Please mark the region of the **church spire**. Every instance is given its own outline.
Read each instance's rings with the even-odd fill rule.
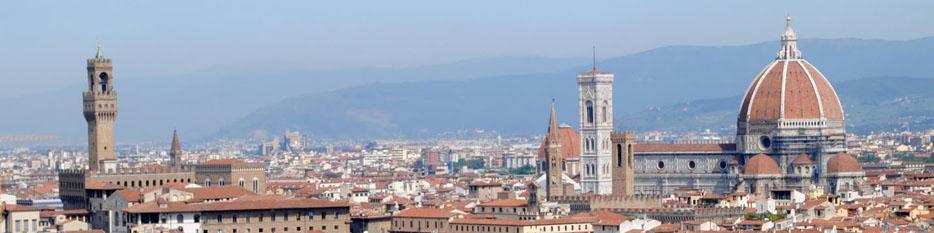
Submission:
[[[170,152],[169,152],[172,165],[175,166],[179,166],[180,164],[180,158],[178,158],[182,155],[182,151],[180,143],[177,129],[176,129],[174,130],[173,131],[173,135]]]
[[[781,36],[781,43],[782,47],[778,54],[776,59],[784,60],[785,59],[801,59],[801,53],[797,46],[797,36],[791,25],[792,20],[791,16],[786,16],[786,27],[784,31]]]
[[[552,100],[550,115],[548,133],[546,140],[548,140],[549,145],[550,144],[554,144],[559,142],[558,139],[558,126],[556,112],[556,108],[554,100]]]

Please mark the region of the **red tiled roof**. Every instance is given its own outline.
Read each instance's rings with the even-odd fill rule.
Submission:
[[[743,169],[743,174],[748,175],[768,175],[781,174],[781,170],[777,164],[774,159],[767,155],[763,154],[759,154],[754,156],[747,160]]]
[[[408,208],[394,214],[394,217],[419,218],[449,218],[455,215],[452,213],[453,209],[445,208]]]
[[[846,154],[842,152],[839,152],[831,157],[827,162],[827,173],[859,172],[863,171],[862,167],[856,159],[850,155]]]
[[[812,164],[814,163],[810,156],[806,154],[802,154],[798,156],[792,161],[792,164]]]
[[[486,202],[478,204],[478,206],[483,207],[520,207],[529,205],[527,200],[513,199],[496,199],[498,200],[493,200]]]
[[[589,218],[571,217],[569,218],[548,219],[534,220],[516,220],[494,219],[485,219],[471,218],[455,219],[451,220],[451,224],[460,224],[483,225],[512,226],[530,226],[553,225],[567,224],[588,223],[592,223],[596,221],[594,218]]]
[[[160,206],[155,202],[144,203],[131,206],[124,210],[129,213],[162,213],[185,212],[216,211],[233,211],[252,210],[275,209],[319,208],[351,207],[349,203],[316,199],[294,198],[287,198],[279,196],[257,196],[253,198],[245,198],[229,201],[206,203],[195,203],[189,204],[181,202],[176,202],[166,203],[164,207]]]
[[[117,190],[122,189],[125,187],[118,185],[105,182],[90,182],[85,185],[85,189],[92,190]]]
[[[239,159],[218,159],[214,160],[209,160],[204,162],[203,164],[214,165],[236,164],[240,164],[245,163],[245,162]]]
[[[767,66],[760,76],[755,78],[746,93],[739,114],[739,121],[746,121],[788,119],[817,119],[822,117],[834,120],[843,120],[843,110],[831,85],[821,73],[809,63],[803,60],[796,61],[776,60]]]
[[[4,204],[3,206],[2,204],[3,211],[17,212],[26,211],[39,211],[39,209],[29,206],[13,204]]]
[[[559,142],[561,146],[560,151],[563,158],[578,158],[580,155],[580,137],[579,133],[575,131],[572,127],[563,126],[559,126],[558,134]],[[540,145],[538,153],[539,159],[545,159],[545,141],[544,139]]]

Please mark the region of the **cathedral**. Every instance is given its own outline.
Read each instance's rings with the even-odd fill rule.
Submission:
[[[773,61],[766,65],[753,79],[744,95],[737,114],[735,142],[712,144],[639,144],[633,132],[613,132],[613,74],[599,71],[595,68],[577,75],[579,94],[579,133],[564,133],[557,125],[553,107],[548,133],[539,153],[544,160],[545,175],[540,180],[549,197],[569,196],[577,194],[616,195],[661,195],[680,188],[692,188],[711,193],[768,193],[774,190],[796,190],[804,192],[819,188],[833,193],[861,190],[865,174],[860,164],[853,156],[846,153],[845,115],[839,99],[828,79],[813,65],[803,58],[797,44],[797,35],[788,16],[785,29],[780,36],[780,48]],[[579,182],[581,188],[571,189],[567,182]],[[578,146],[579,150],[565,150],[563,146]],[[567,168],[579,165],[579,170]],[[580,154],[568,154],[575,151]]]

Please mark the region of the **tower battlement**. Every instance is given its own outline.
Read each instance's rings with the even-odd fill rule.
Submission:
[[[111,59],[107,58],[90,58],[86,60],[89,67],[101,65],[112,65],[112,63]]]
[[[636,136],[635,132],[631,131],[624,131],[622,132],[614,132],[611,134],[611,138],[614,142],[619,141],[627,141],[634,142]]]
[[[87,91],[82,93],[82,96],[87,99],[88,98],[102,99],[106,99],[106,97],[111,97],[116,100],[117,92],[115,91],[110,90],[112,91],[101,92],[93,91]]]

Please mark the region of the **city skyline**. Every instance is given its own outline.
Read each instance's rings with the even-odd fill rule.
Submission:
[[[772,7],[758,3],[600,3],[597,9],[575,3],[510,2],[479,7],[465,3],[371,4],[356,8],[333,3],[294,3],[287,6],[199,2],[187,4],[106,2],[75,7],[73,3],[27,5],[54,15],[28,24],[52,24],[13,36],[34,39],[33,46],[58,40],[57,34],[74,32],[72,15],[59,10],[95,9],[85,30],[120,34],[113,50],[102,42],[79,59],[50,47],[67,65],[52,60],[34,63],[51,67],[6,83],[17,90],[50,80],[24,80],[65,66],[85,66],[67,74],[82,83],[48,92],[0,99],[0,229],[4,233],[529,233],[860,232],[931,232],[934,227],[934,54],[934,37],[903,40],[846,38],[809,40],[806,34],[867,36],[880,31],[893,38],[914,35],[929,22],[911,22],[920,10],[893,5],[888,13],[864,16],[874,4],[833,2],[816,10],[792,1]],[[754,34],[773,35],[764,42],[744,45],[664,46],[680,40],[727,44],[760,37]],[[535,57],[569,53],[590,39],[590,58]],[[43,56],[42,52],[21,57],[6,52],[14,78],[23,62]],[[787,9],[804,9],[804,21],[788,13],[761,23],[757,20]],[[593,36],[586,32],[629,27],[649,33],[625,37],[612,29]],[[507,56],[450,62],[452,58],[492,52]],[[354,64],[388,66],[375,68],[343,68],[346,57],[358,57]],[[586,24],[591,20],[631,18],[630,24]],[[219,64],[216,68],[176,75],[170,73]],[[60,45],[71,48],[83,40],[77,36]],[[526,11],[510,15],[512,6]],[[866,29],[881,22],[889,27]],[[669,16],[639,9],[657,9]],[[848,8],[826,12],[828,6]]]

